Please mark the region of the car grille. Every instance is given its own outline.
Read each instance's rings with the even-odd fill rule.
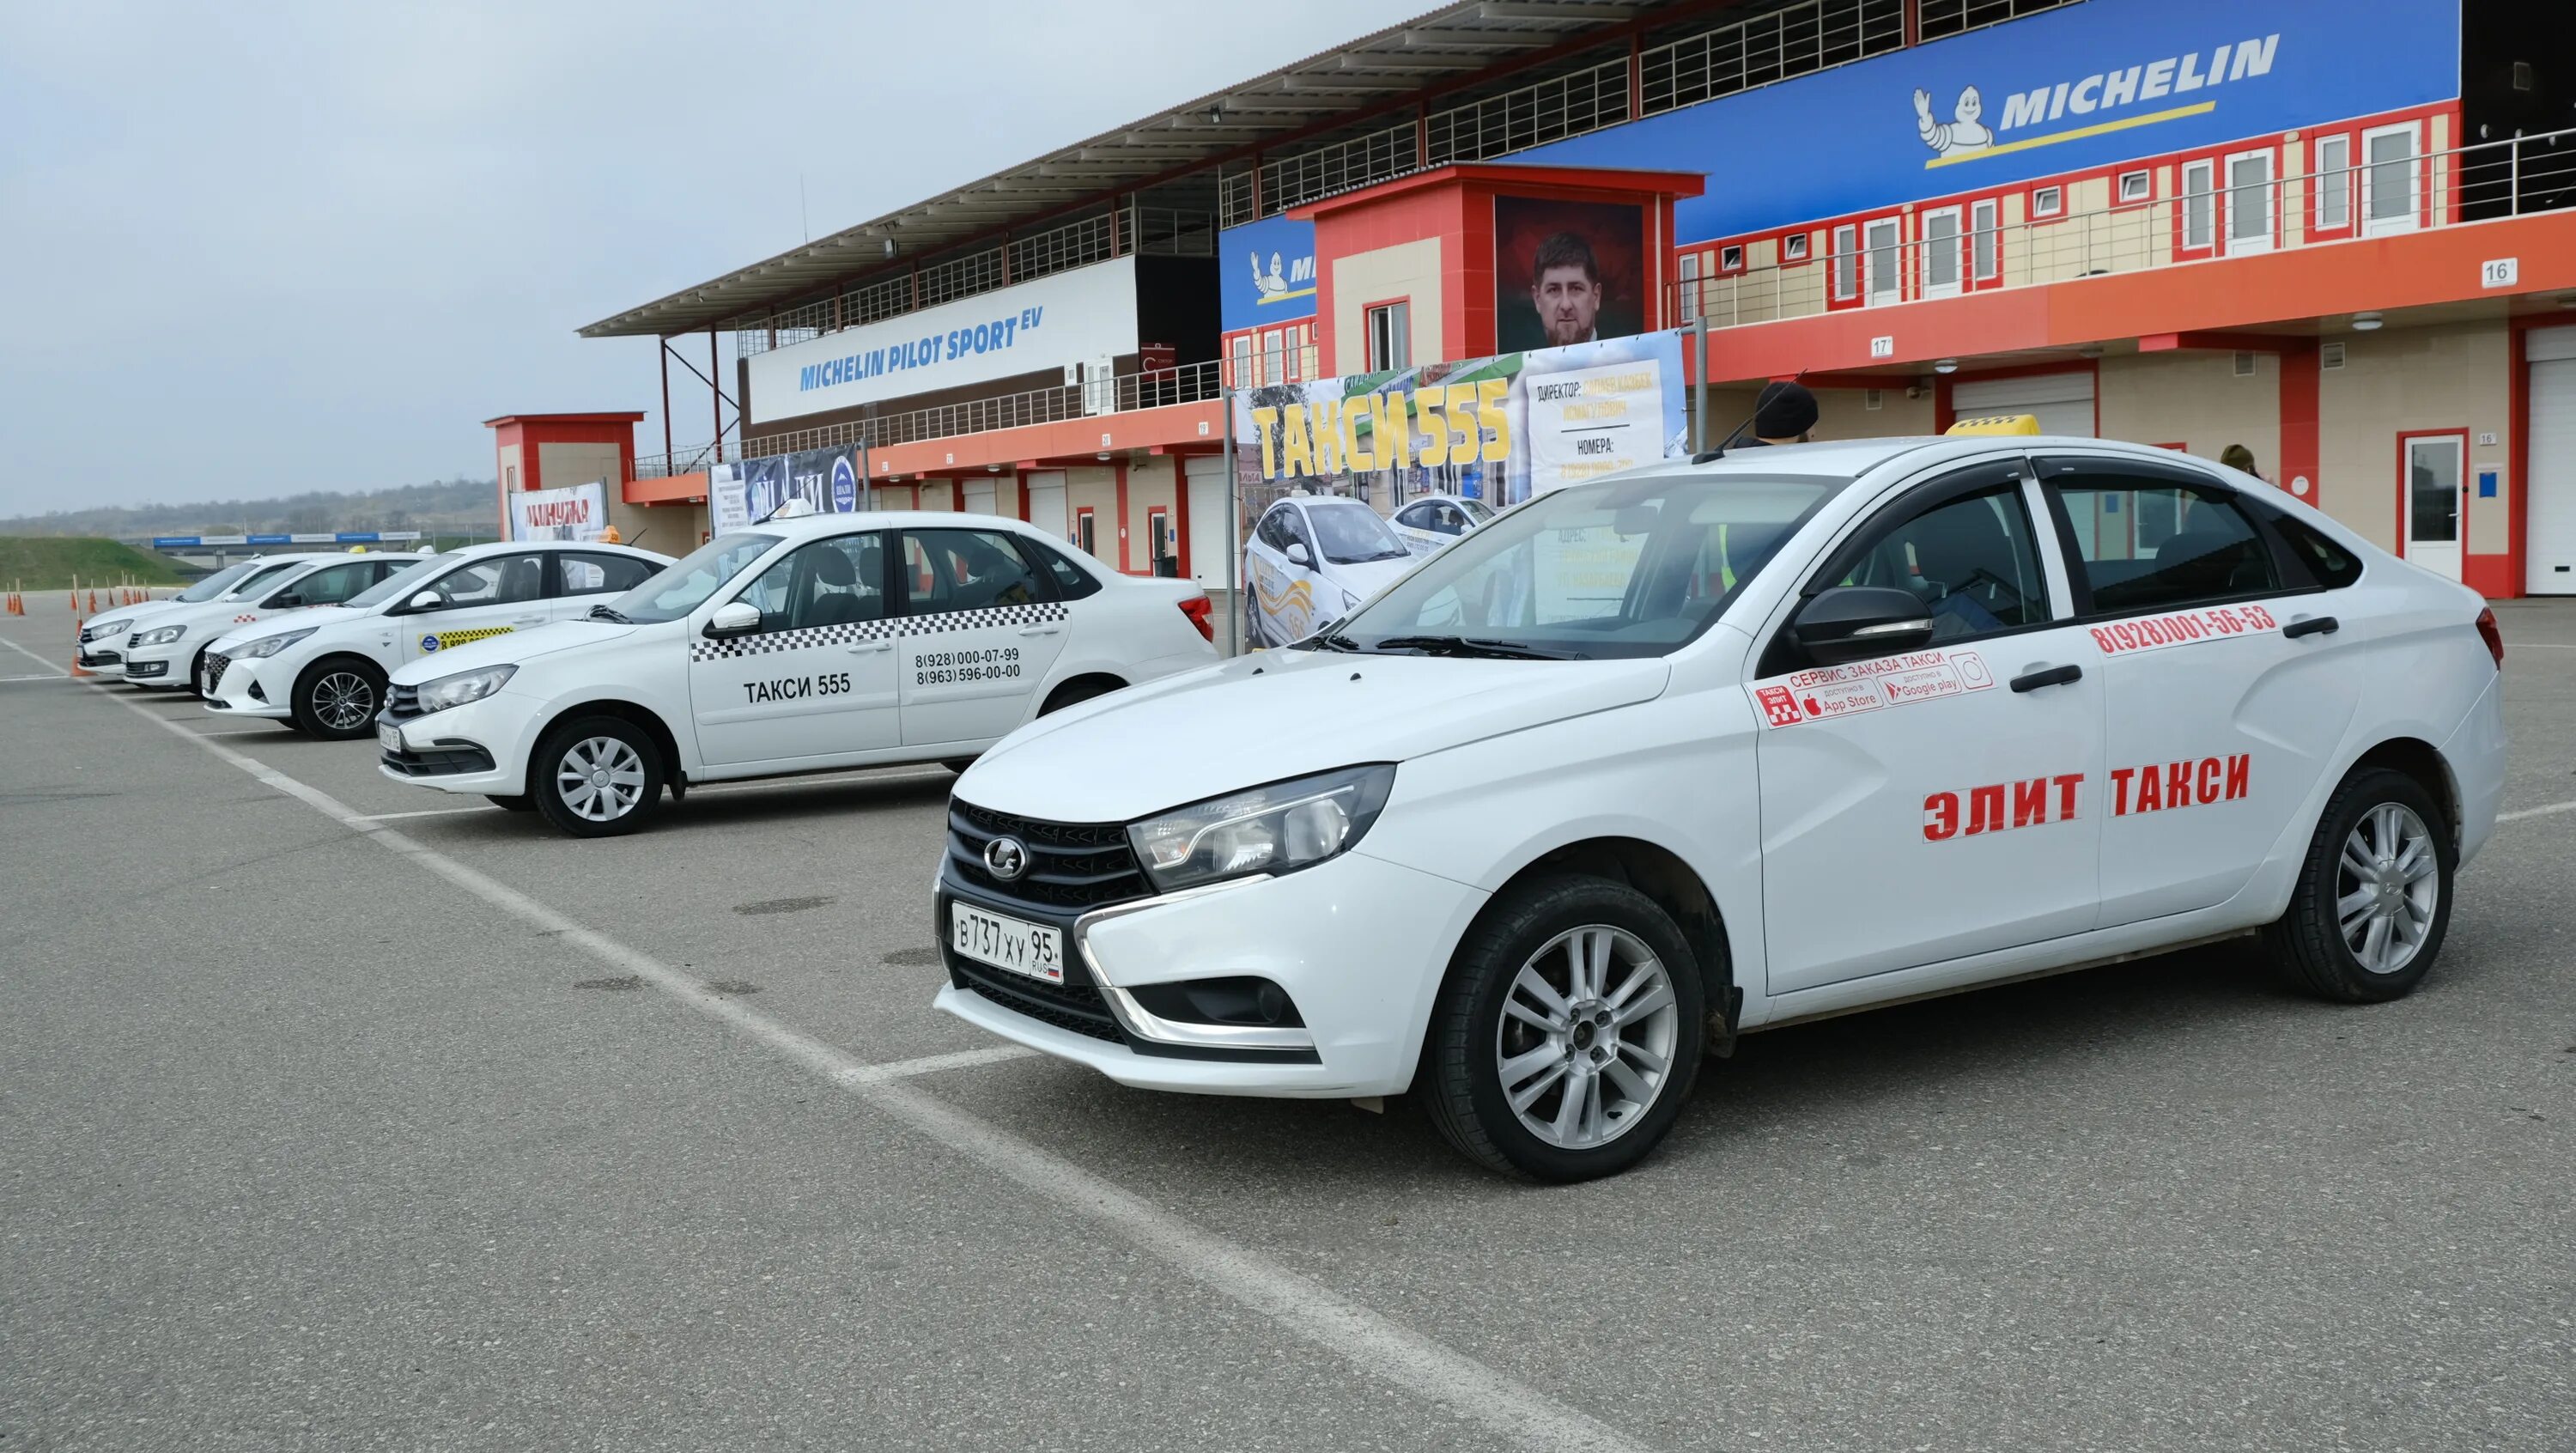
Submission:
[[[230,658],[226,655],[209,652],[205,657],[206,691],[209,695],[219,689],[223,675],[228,667]]]
[[[949,822],[949,861],[960,882],[997,899],[1061,911],[1080,911],[1150,896],[1153,892],[1121,824],[1064,824],[1011,816],[952,799]],[[984,863],[984,845],[1003,835],[1018,839],[1028,850],[1029,865],[1021,878],[1005,883],[994,876]]]
[[[398,723],[426,715],[419,707],[419,695],[417,687],[391,683],[387,688],[386,704],[381,714],[382,719]]]
[[[111,650],[95,651],[83,650],[78,655],[79,663],[85,667],[94,667],[121,664],[122,657],[117,651]]]
[[[1097,988],[1087,983],[1071,982],[1083,972],[1078,965],[1068,966],[1067,983],[1056,985],[1018,975],[966,959],[952,951],[944,953],[952,983],[1022,1015],[1093,1038],[1120,1045],[1127,1042]]]
[[[460,746],[381,753],[380,760],[383,766],[402,776],[413,777],[484,773],[495,770],[495,761],[489,753],[478,747]]]

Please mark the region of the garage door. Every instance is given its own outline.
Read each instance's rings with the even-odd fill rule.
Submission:
[[[2094,375],[2089,369],[2064,373],[1991,380],[1961,379],[1952,385],[1952,411],[1956,418],[2029,414],[2037,417],[2042,434],[2089,438],[2096,436]]]
[[[2576,327],[2533,329],[2524,335],[2529,377],[2529,435],[2525,549],[2527,564],[2526,591],[2532,594],[2576,595]]]

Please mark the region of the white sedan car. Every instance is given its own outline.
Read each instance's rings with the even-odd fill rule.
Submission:
[[[1210,602],[1194,584],[1120,576],[1018,521],[971,513],[829,514],[776,520],[721,537],[582,619],[415,662],[395,673],[379,732],[385,776],[449,792],[485,795],[512,809],[534,808],[564,832],[587,837],[630,832],[650,819],[662,792],[715,781],[923,761],[962,764],[1038,714],[1214,661]]]
[[[1300,640],[1339,619],[1411,567],[1417,555],[1386,521],[1364,503],[1344,497],[1295,495],[1278,500],[1261,516],[1246,547],[1245,578],[1253,588],[1254,609],[1249,614],[1251,644],[1257,647],[1283,645]]]
[[[2505,775],[2500,636],[2477,595],[2395,558],[2257,480],[2153,449],[2072,439],[1962,438],[1775,447],[1566,487],[1498,517],[1302,648],[1236,661],[1032,725],[984,757],[958,783],[935,906],[948,973],[941,1009],[1134,1086],[1228,1094],[1365,1097],[1415,1090],[1450,1141],[1478,1162],[1548,1180],[1597,1176],[1634,1164],[1671,1128],[1707,1051],[1746,1031],[2251,933],[2308,992],[2347,1003],[2393,1000],[2419,984],[2441,952],[2457,871],[2490,836]]]
[[[1457,495],[1429,495],[1417,498],[1395,511],[1390,523],[1396,532],[1418,553],[1430,553],[1448,545],[1492,519],[1496,512],[1481,499]]]
[[[581,615],[595,603],[631,588],[670,562],[665,556],[620,545],[500,541],[441,555],[371,557],[395,572],[344,599],[339,610],[306,613],[231,633],[212,643],[202,666],[209,711],[285,721],[309,735],[330,741],[367,736],[385,702],[387,676],[406,663],[474,642]]]
[[[223,594],[135,621],[122,650],[125,680],[145,689],[180,689],[204,696],[204,660],[217,638],[284,612],[344,599],[376,581],[404,557],[327,552],[299,552],[262,558]]]
[[[104,612],[86,623],[80,633],[77,654],[78,665],[98,676],[114,680],[124,675],[123,653],[126,638],[137,631],[137,623],[179,608],[207,603],[230,594],[248,576],[266,563],[255,557],[209,574],[169,598],[146,601]]]

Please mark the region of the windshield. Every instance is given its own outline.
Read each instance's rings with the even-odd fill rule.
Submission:
[[[367,608],[400,598],[417,585],[456,563],[459,557],[454,554],[444,554],[425,558],[353,597],[344,604],[351,608]]]
[[[1527,656],[1636,657],[1666,654],[1703,630],[1815,508],[1849,481],[1815,477],[1667,474],[1573,486],[1534,499],[1460,539],[1352,615],[1332,636],[1357,649]]]
[[[1374,510],[1356,501],[1325,501],[1309,503],[1306,512],[1326,561],[1351,564],[1409,557],[1411,551]]]
[[[1467,514],[1471,521],[1480,525],[1492,519],[1496,513],[1480,499],[1462,498],[1456,500],[1457,505]]]
[[[246,573],[235,582],[230,590],[222,593],[228,597],[239,597],[264,584],[273,582],[283,572],[300,567],[304,561],[284,561],[257,562],[245,567]]]
[[[684,617],[783,538],[772,534],[736,533],[718,537],[606,604],[608,609],[637,624],[667,622]]]
[[[200,603],[213,600],[225,593],[245,574],[257,567],[258,561],[248,561],[214,572],[172,598],[179,603]]]

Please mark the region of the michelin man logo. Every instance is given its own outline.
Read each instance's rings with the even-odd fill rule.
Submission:
[[[1263,272],[1257,252],[1250,255],[1255,288],[1267,299],[1285,295],[1289,290],[1289,282],[1284,272],[1282,255],[1276,252],[1272,253],[1267,274]]]
[[[1923,142],[1936,153],[1945,156],[1983,151],[1995,143],[1994,133],[1982,124],[1982,96],[1973,84],[1962,91],[1956,103],[1954,120],[1945,124],[1935,120],[1931,95],[1918,88],[1913,93],[1913,101],[1918,120],[1918,132]]]

